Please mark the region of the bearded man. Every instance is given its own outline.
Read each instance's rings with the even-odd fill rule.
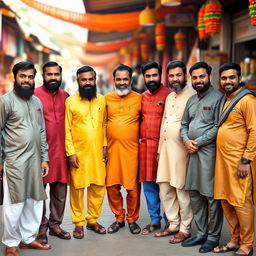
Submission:
[[[148,90],[142,94],[142,121],[140,129],[140,140],[141,138],[139,159],[140,167],[140,182],[143,182],[143,189],[147,204],[148,211],[150,215],[150,223],[143,228],[142,234],[146,235],[160,228],[162,216],[161,217],[160,206],[161,204],[159,194],[159,186],[156,182],[157,168],[157,153],[159,138],[160,128],[165,104],[165,100],[170,91],[168,88],[161,84],[162,67],[159,63],[151,61],[146,63],[142,67],[142,72],[145,84]]]
[[[166,216],[167,216],[169,226],[154,235],[157,237],[161,237],[177,233],[168,241],[171,243],[179,243],[189,238],[190,234],[191,222],[193,218],[189,195],[188,191],[185,190],[186,172],[187,172],[186,168],[188,159],[188,154],[183,145],[183,142],[180,136],[181,121],[187,101],[195,92],[187,83],[186,67],[184,63],[180,61],[170,61],[166,67],[169,85],[173,92],[168,95],[166,99],[165,107],[161,126],[159,146],[158,148],[159,160],[157,172],[157,182],[160,188],[160,196]]]
[[[223,216],[220,201],[213,198],[215,157],[217,128],[217,120],[220,102],[223,95],[211,86],[210,80],[210,76],[212,68],[205,62],[198,62],[191,67],[189,71],[193,88],[196,90],[197,94],[193,95],[187,102],[181,122],[181,136],[183,140],[185,148],[189,154],[189,158],[188,162],[185,189],[189,191],[194,218],[198,231],[196,236],[182,242],[182,246],[189,247],[200,244],[202,245],[199,249],[200,254],[212,251],[214,247],[218,245],[222,228]]]
[[[73,233],[73,237],[79,239],[84,238],[84,230],[83,228],[86,218],[87,222],[87,229],[92,230],[99,234],[106,234],[105,228],[98,223],[96,219],[100,217],[105,191],[105,180],[106,172],[105,168],[106,154],[106,147],[107,145],[105,133],[106,126],[105,117],[105,98],[96,92],[96,73],[92,67],[88,66],[83,66],[77,70],[77,82],[79,87],[79,91],[67,99],[65,104],[66,108],[65,117],[66,143],[66,153],[69,158],[70,168],[70,200],[72,221],[75,225]],[[87,207],[88,215],[85,217],[84,200],[84,188],[87,188]]]
[[[19,256],[18,245],[22,249],[33,249],[46,250],[52,247],[49,245],[43,245],[34,240],[38,232],[42,216],[43,202],[46,198],[42,178],[48,174],[48,155],[42,105],[39,99],[33,95],[34,91],[34,79],[36,72],[34,65],[30,62],[19,62],[13,66],[14,82],[14,90],[0,97],[0,175],[3,180],[4,197],[2,214],[4,226],[2,241],[6,246],[5,256]]]
[[[65,152],[65,101],[69,94],[63,90],[59,88],[62,81],[62,67],[55,62],[47,62],[43,67],[43,85],[40,87],[35,89],[35,94],[41,101],[43,105],[43,111],[46,128],[47,141],[49,148],[49,174],[43,179],[44,185],[49,184],[50,188],[50,202],[49,206],[50,210],[49,220],[46,216],[46,204],[44,200],[44,204],[42,220],[37,238],[41,243],[47,243],[48,241],[46,233],[48,229],[50,230],[49,234],[67,240],[71,238],[70,234],[61,228],[60,226],[62,222],[64,214],[67,190],[68,174],[68,164]]]
[[[115,87],[115,91],[106,95],[107,117],[107,129],[108,151],[107,174],[106,181],[108,200],[111,210],[115,214],[116,220],[108,229],[108,233],[112,233],[117,232],[120,228],[125,226],[125,211],[123,207],[123,198],[120,191],[122,186],[126,189],[127,193],[126,201],[127,203],[127,210],[126,219],[132,234],[138,234],[141,230],[136,221],[139,217],[140,199],[140,184],[138,181],[138,164],[139,142],[139,129],[141,105],[141,95],[131,90],[132,74],[132,69],[126,65],[120,64],[115,69],[113,72]]]

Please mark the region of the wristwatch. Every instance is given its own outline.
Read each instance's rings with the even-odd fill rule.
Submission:
[[[241,161],[242,164],[250,164],[251,162],[251,160],[246,158],[242,158]]]

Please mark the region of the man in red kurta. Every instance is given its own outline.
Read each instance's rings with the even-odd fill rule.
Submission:
[[[170,90],[161,84],[161,80],[162,68],[160,64],[150,61],[142,66],[142,71],[144,78],[145,84],[148,90],[142,94],[142,122],[140,130],[140,136],[141,140],[139,157],[140,159],[140,182],[143,182],[143,189],[147,204],[148,211],[150,215],[150,223],[142,230],[142,234],[146,235],[161,227],[160,201],[159,192],[159,187],[156,183],[157,167],[157,154],[160,130],[165,101],[167,96],[170,92]]]
[[[44,201],[44,206],[42,220],[37,239],[43,243],[47,243],[47,237],[46,233],[49,227],[49,234],[56,236],[62,239],[70,239],[71,237],[69,233],[63,230],[60,226],[63,219],[67,192],[68,172],[68,167],[65,152],[65,122],[64,124],[65,116],[65,101],[69,94],[60,88],[62,77],[62,68],[55,62],[48,62],[43,67],[43,76],[44,84],[35,90],[35,94],[41,101],[43,105],[43,110],[46,128],[47,141],[49,149],[49,174],[43,179],[44,185],[49,184],[50,186],[50,213],[49,220],[46,216],[46,205]]]

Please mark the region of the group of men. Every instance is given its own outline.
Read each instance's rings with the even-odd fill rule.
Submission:
[[[67,240],[71,238],[71,234],[61,228],[64,212],[68,183],[70,187],[70,205],[72,221],[74,225],[73,237],[81,240],[84,236],[84,226],[86,220],[86,228],[99,234],[114,233],[124,226],[126,219],[131,233],[147,235],[155,231],[155,237],[171,236],[169,243],[180,243],[185,247],[200,245],[199,253],[212,252],[219,253],[234,251],[234,256],[253,255],[254,231],[254,210],[253,206],[256,145],[256,100],[254,94],[242,86],[240,66],[234,63],[225,64],[219,68],[220,84],[224,94],[214,89],[210,82],[211,68],[206,62],[197,62],[189,70],[192,86],[187,85],[186,65],[180,61],[170,61],[166,67],[169,85],[165,87],[161,82],[162,66],[152,61],[142,65],[142,72],[147,90],[141,95],[132,90],[132,69],[128,66],[120,64],[113,70],[114,91],[104,96],[97,93],[96,84],[96,73],[91,66],[83,66],[77,70],[78,92],[71,96],[61,89],[62,68],[57,62],[48,62],[43,67],[43,85],[34,90],[35,66],[30,62],[20,62],[13,66],[14,81],[14,90],[0,97],[0,172],[3,183],[4,196],[3,203],[3,236],[2,241],[6,246],[5,256],[20,256],[19,249],[30,249],[47,250],[52,247],[48,244],[47,230],[50,235]],[[116,219],[107,229],[97,222],[102,209],[106,189],[110,208]],[[142,230],[136,222],[139,218],[141,182],[146,200],[150,221]],[[231,234],[231,240],[225,245],[219,245],[223,219],[222,209],[227,220]],[[50,217],[46,218],[46,183],[50,188]],[[196,236],[191,238],[190,230],[193,218],[198,230]],[[161,202],[164,210],[165,227],[161,230]],[[123,205],[122,186],[126,191],[126,211]],[[87,215],[84,206],[84,191],[87,187]]]

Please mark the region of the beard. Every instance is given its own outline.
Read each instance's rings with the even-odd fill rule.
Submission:
[[[23,98],[27,100],[30,99],[30,98],[33,94],[34,93],[35,85],[36,84],[32,83],[33,84],[25,82],[22,84],[26,84],[30,86],[28,87],[22,87],[21,84],[20,84],[15,81],[14,83],[14,87],[15,91],[19,97]]]
[[[147,88],[151,93],[155,91],[161,86],[161,82],[159,81],[151,81],[147,83],[145,83],[145,84]]]
[[[121,85],[116,85],[115,88],[116,93],[120,96],[124,96],[128,94],[131,90],[131,85],[122,84],[121,86],[125,86],[125,88],[120,88],[119,86]]]
[[[93,85],[84,85],[83,87],[79,86],[79,93],[81,98],[85,98],[89,100],[90,100],[96,97],[96,91],[97,93],[96,85],[92,86]]]
[[[207,83],[197,82],[199,83],[192,84],[192,85],[194,89],[195,90],[199,93],[203,93],[207,91],[210,87],[211,86],[210,79]],[[198,84],[204,85],[201,87],[197,87]]]
[[[226,94],[229,95],[236,91],[237,90],[244,85],[242,84],[244,83],[239,83],[235,85],[236,84],[226,83],[228,84],[224,84],[226,85],[222,87]],[[230,85],[233,87],[229,88],[224,88],[227,86]]]
[[[177,81],[175,81],[171,83],[169,83],[169,87],[175,92],[178,92],[182,90],[186,85],[187,81],[185,79],[183,82]],[[175,83],[179,85],[174,86]]]
[[[59,81],[55,79],[52,79],[47,81],[45,80],[43,81],[46,88],[51,91],[54,92],[58,90],[61,85],[62,81],[62,80]]]

